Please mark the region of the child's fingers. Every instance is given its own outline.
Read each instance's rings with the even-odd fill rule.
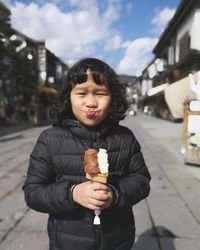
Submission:
[[[93,198],[95,198],[95,199],[104,201],[108,199],[109,197],[109,191],[99,190],[95,190],[92,194]]]
[[[110,187],[105,184],[97,182],[91,182],[91,184],[94,190],[102,190],[109,191],[110,189]]]

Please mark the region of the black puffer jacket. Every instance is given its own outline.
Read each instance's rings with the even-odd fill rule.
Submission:
[[[150,176],[145,164],[138,142],[130,130],[127,128],[107,122],[100,126],[93,128],[87,128],[75,121],[71,120],[65,120],[65,127],[53,127],[46,130],[41,134],[31,154],[27,177],[23,187],[25,194],[25,199],[29,207],[37,211],[49,214],[48,229],[51,250],[93,250],[97,249],[110,250],[126,250],[130,249],[134,241],[135,226],[131,206],[148,196],[150,188],[149,186]],[[90,147],[97,149],[104,148],[108,150],[109,166],[109,178],[108,182],[114,186],[119,192],[119,199],[118,203],[101,212],[101,226],[93,225],[94,211],[85,208],[73,202],[71,195],[71,186],[86,181],[83,166],[83,158],[85,150]]]

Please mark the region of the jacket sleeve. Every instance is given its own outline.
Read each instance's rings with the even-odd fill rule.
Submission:
[[[130,150],[130,160],[128,166],[126,166],[125,173],[124,177],[123,177],[119,180],[117,190],[118,188],[119,194],[119,200],[116,207],[132,206],[148,196],[150,191],[150,182],[151,178],[143,157],[140,146],[137,140],[133,134]]]
[[[62,213],[66,213],[73,209],[78,208],[78,204],[74,203],[71,196],[71,188],[72,184],[68,181],[64,180],[65,181],[56,182],[56,175],[54,170],[52,166],[51,158],[48,149],[47,141],[45,132],[43,132],[38,139],[36,144],[30,156],[30,160],[26,179],[23,188],[25,196],[25,200],[28,206],[33,209],[37,211],[52,214]]]

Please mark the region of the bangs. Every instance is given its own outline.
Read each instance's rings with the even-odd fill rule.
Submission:
[[[86,82],[88,77],[86,71],[87,73],[87,68],[83,67],[76,67],[78,68],[73,71],[75,72],[72,72],[71,77],[71,81],[73,85],[76,84],[80,84],[84,82]]]
[[[97,85],[107,85],[108,83],[108,81],[106,73],[92,67],[88,67],[88,65],[82,65],[82,67],[77,68],[73,75],[71,76],[72,84],[80,84],[86,82],[88,78],[88,74],[87,71],[89,70],[93,80]]]
[[[107,77],[105,73],[102,73],[98,71],[93,71],[90,69],[92,76],[93,79],[96,84],[101,85],[108,85],[108,82]]]

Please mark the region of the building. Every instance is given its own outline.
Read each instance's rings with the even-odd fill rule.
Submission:
[[[0,120],[17,121],[29,120],[34,125],[38,124],[42,121],[48,119],[47,112],[51,98],[63,84],[69,68],[64,62],[45,47],[45,41],[37,41],[23,34],[16,30],[11,29],[10,34],[4,37],[7,52],[1,60],[6,69],[0,80],[0,90],[1,94],[0,99],[5,101],[1,103],[6,103],[4,108],[2,104],[1,110],[3,115]]]
[[[136,115],[136,114],[138,110],[138,98],[140,91],[140,86],[136,80],[137,78],[134,76],[119,74],[121,75],[118,75],[119,82],[124,85],[125,85],[126,91],[127,100],[129,105],[129,108],[128,113],[131,115]]]
[[[190,100],[196,98],[196,93],[192,91],[190,86],[192,77],[197,83],[199,76],[198,72],[200,69],[200,35],[199,31],[200,23],[200,0],[182,0],[173,17],[162,34],[158,42],[153,50],[155,57],[145,69],[139,79],[142,87],[142,97],[141,101],[143,107],[148,106],[149,110],[154,114],[164,118],[174,120],[174,121],[183,119],[184,104],[185,104]]]

